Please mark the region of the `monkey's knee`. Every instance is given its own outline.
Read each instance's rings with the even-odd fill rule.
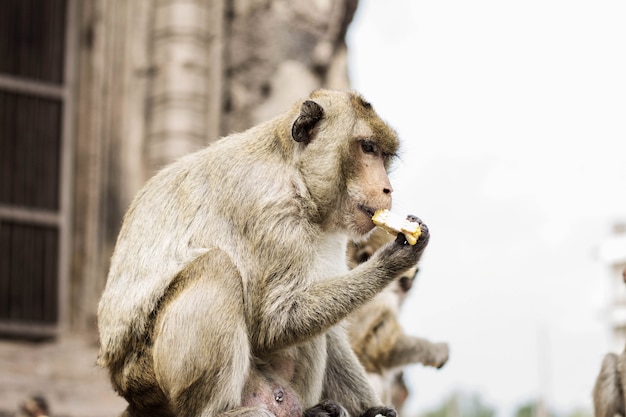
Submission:
[[[245,348],[246,344],[235,336],[230,337],[216,334],[214,343],[208,343],[206,339],[191,339],[181,345],[161,343],[155,347],[155,372],[160,385],[167,394],[170,401],[170,406],[175,415],[215,417],[241,407],[241,399],[249,364],[249,353]],[[233,411],[232,416],[247,415],[247,412],[238,413]],[[176,333],[182,339],[182,334]],[[177,356],[176,349],[180,349]],[[255,414],[259,417],[263,415]]]
[[[160,386],[169,397],[175,414],[193,416],[218,415],[241,406],[241,398],[250,366],[250,350],[243,308],[241,278],[227,256],[217,249],[199,257],[180,274],[181,283],[163,304],[155,324],[153,352],[155,374]]]

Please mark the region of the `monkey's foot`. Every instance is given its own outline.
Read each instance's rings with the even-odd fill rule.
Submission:
[[[388,407],[382,406],[377,407],[372,407],[366,410],[360,417],[375,417],[379,415],[385,417],[397,417],[397,413],[396,413],[395,409]]]
[[[348,417],[349,415],[347,411],[344,407],[337,403],[333,401],[329,400],[325,400],[320,403],[310,408],[304,412],[304,417]]]

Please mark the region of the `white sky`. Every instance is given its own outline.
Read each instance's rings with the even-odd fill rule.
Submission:
[[[508,417],[522,403],[543,394],[556,411],[567,412],[580,407],[591,409],[591,390],[603,355],[609,348],[609,328],[603,313],[609,298],[607,271],[595,254],[598,247],[610,234],[611,223],[626,220],[626,1],[582,0],[470,1],[362,0],[348,35],[352,84],[398,132],[405,145],[401,160],[393,174],[396,210],[420,216],[431,228],[431,241],[421,265],[419,281],[405,307],[403,321],[410,333],[451,344],[450,362],[441,370],[411,366],[409,376],[413,396],[405,416],[430,410],[457,389],[480,393],[485,401],[497,408],[499,417]]]

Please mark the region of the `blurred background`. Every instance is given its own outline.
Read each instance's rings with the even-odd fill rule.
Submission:
[[[626,260],[626,56],[626,3],[618,1],[449,1],[431,2],[394,0],[386,2],[361,1],[348,37],[351,81],[397,129],[406,147],[394,173],[397,210],[418,214],[431,228],[432,238],[422,263],[417,285],[403,310],[404,325],[414,333],[451,343],[450,361],[441,371],[414,366],[409,373],[414,393],[410,409],[428,413],[456,391],[471,399],[475,393],[500,416],[514,416],[521,406],[542,401],[548,412],[563,416],[591,409],[591,390],[604,352],[624,350],[624,285],[620,276]]]
[[[94,367],[97,344],[94,309],[105,282],[109,259],[122,216],[134,194],[155,171],[175,158],[205,146],[217,137],[252,126],[280,112],[316,88],[354,89],[362,93],[403,138],[403,150],[393,172],[396,212],[417,214],[430,226],[432,237],[415,286],[401,314],[407,332],[451,345],[450,361],[440,370],[411,365],[406,374],[410,395],[404,416],[524,417],[529,416],[581,417],[591,415],[591,390],[604,353],[623,350],[626,339],[626,292],[620,275],[626,264],[626,25],[626,5],[623,1],[560,0],[526,1],[286,0],[5,0],[0,3],[0,412],[13,413],[29,395],[43,394],[55,416],[115,416],[125,405],[111,390],[104,373]]]

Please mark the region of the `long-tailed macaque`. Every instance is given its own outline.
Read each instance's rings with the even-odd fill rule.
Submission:
[[[625,398],[624,394],[626,387],[626,351],[618,355],[614,353],[609,353],[604,356],[599,374],[594,385],[593,392],[594,413],[595,417],[605,417],[626,416],[625,411]]]
[[[232,134],[168,166],[154,176],[136,196],[124,218],[112,259],[106,286],[97,309],[100,340],[99,365],[108,368],[114,389],[128,401],[127,416],[193,416],[326,417],[395,415],[393,408],[381,405],[338,322],[379,293],[401,273],[416,264],[429,240],[428,228],[423,224],[418,244],[408,245],[402,235],[375,253],[369,261],[348,272],[345,254],[347,242],[367,234],[374,227],[371,218],[375,210],[392,206],[392,187],[386,173],[400,145],[396,133],[378,117],[371,105],[356,93],[318,90],[280,116],[241,133]]]
[[[404,383],[402,370],[405,366],[418,363],[428,366],[440,368],[447,362],[449,354],[448,343],[436,343],[406,334],[399,321],[399,310],[412,286],[419,267],[415,265],[398,276],[396,280],[370,301],[349,316],[348,332],[350,343],[358,358],[366,369],[370,383],[384,403],[391,403],[396,410],[401,410],[408,395],[408,389]],[[376,229],[366,239],[348,244],[347,255],[349,267],[353,268],[366,261],[379,249],[393,240],[393,236],[380,229]]]
[[[612,417],[619,416],[626,417],[626,399],[625,395],[626,389],[626,350],[620,354],[609,353],[604,356],[593,390],[594,413],[595,417]],[[626,267],[622,273],[623,280],[626,284]]]

